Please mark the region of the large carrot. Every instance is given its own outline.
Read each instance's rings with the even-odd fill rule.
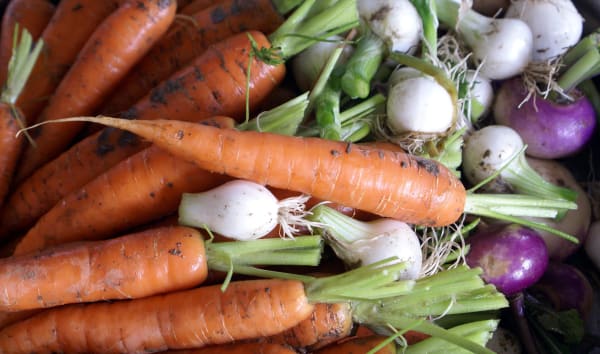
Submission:
[[[178,3],[178,14],[183,15],[193,15],[193,14],[218,3],[220,0],[193,0],[191,1],[187,1],[187,3],[183,4]]]
[[[274,335],[292,327],[308,317],[318,302],[342,302],[351,297],[359,301],[372,301],[398,291],[395,279],[402,265],[379,266],[355,270],[339,275],[305,281],[269,279],[230,282],[225,291],[219,286],[206,286],[194,289],[137,299],[94,303],[83,305],[68,305],[48,310],[0,330],[0,351],[4,353],[58,352],[78,353],[151,352],[170,349],[186,349]],[[362,287],[357,293],[355,286]]]
[[[52,18],[42,33],[41,37],[45,44],[45,49],[43,54],[33,70],[30,81],[26,85],[18,102],[19,107],[23,110],[27,122],[34,122],[36,117],[46,104],[49,98],[54,92],[59,83],[92,33],[103,20],[116,9],[123,0],[108,0],[104,1],[90,0],[61,0],[58,4]]]
[[[196,57],[204,52],[209,45],[221,41],[234,34],[249,30],[254,30],[269,34],[283,22],[283,17],[278,13],[270,0],[224,0],[191,15],[184,20],[174,22],[169,31],[145,56],[119,84],[115,91],[102,106],[101,111],[105,114],[116,114],[130,107],[154,87],[173,73],[184,67]]]
[[[106,117],[77,118],[126,130],[138,135],[158,146],[209,171],[226,174],[279,188],[296,191],[387,217],[392,217],[414,224],[432,226],[443,226],[456,222],[464,211],[466,196],[466,191],[460,180],[449,170],[437,162],[408,154],[318,138],[305,138],[250,131],[240,131],[204,126],[187,122],[169,120],[137,121]]]
[[[129,117],[139,119],[155,119],[165,117],[175,117],[197,121],[210,118],[214,115],[227,115],[235,118],[239,121],[244,119],[246,92],[245,86],[247,80],[252,90],[248,92],[250,110],[260,103],[285,78],[285,65],[269,65],[259,60],[253,59],[248,80],[247,78],[247,63],[251,45],[246,33],[231,36],[226,40],[212,46],[204,53],[187,66],[156,87],[125,114]],[[77,190],[94,178],[126,158],[146,148],[149,144],[138,140],[135,135],[115,129],[107,128],[87,138],[76,144],[56,159],[36,170],[34,174],[17,186],[0,214],[0,234],[5,238],[18,231],[24,230],[32,226],[35,221],[68,194]],[[267,38],[259,32],[252,31],[251,35],[260,47],[268,44]]]
[[[97,27],[79,53],[76,60],[61,81],[49,102],[36,121],[46,121],[67,116],[93,113],[103,100],[134,65],[166,31],[174,19],[176,8],[176,0],[127,0]],[[48,127],[37,132],[35,138],[36,146],[27,146],[23,154],[15,179],[19,181],[31,174],[38,167],[60,154],[84,126],[80,123],[71,125]]]
[[[43,44],[41,41],[34,46],[32,42],[32,35],[25,29],[19,33],[19,27],[17,24],[15,31],[11,31],[13,34],[13,44],[11,47],[11,57],[8,64],[7,79],[0,94],[0,206],[4,201],[7,194],[8,194],[12,179],[23,145],[23,138],[16,137],[16,133],[24,124],[22,111],[16,106],[16,102],[28,78],[42,48]]]
[[[261,265],[283,264],[288,265],[318,265],[322,244],[320,238],[315,236],[297,237],[291,243],[286,240],[258,240],[242,243],[230,243],[204,242],[204,235],[195,229],[181,226],[152,228],[103,241],[70,243],[23,255],[5,258],[0,261],[0,311],[17,311],[46,308],[72,303],[135,298],[189,288],[199,285],[207,278],[208,270],[226,271],[231,267],[231,271],[251,275],[265,275],[274,276],[278,274],[254,268],[254,263],[259,263],[254,254],[261,252],[260,258],[273,257],[270,261]],[[287,258],[283,261],[278,258],[278,252],[284,251]]]
[[[70,120],[100,123],[134,133],[181,158],[195,163],[200,167],[213,172],[226,174],[279,188],[295,191],[386,217],[394,218],[413,224],[428,226],[445,226],[457,222],[463,213],[492,217],[548,231],[576,243],[577,239],[570,235],[548,227],[541,223],[533,223],[513,215],[534,215],[540,211],[547,212],[554,217],[561,210],[577,207],[573,203],[561,200],[534,198],[516,194],[504,195],[467,193],[461,181],[448,169],[437,161],[416,156],[407,153],[318,138],[306,138],[251,131],[236,131],[171,120],[137,121],[107,117],[75,117]]]
[[[31,35],[36,40],[43,32],[54,13],[55,7],[49,0],[14,0],[9,2],[2,17],[2,21],[0,33],[0,84],[6,81],[8,66],[12,51],[13,45],[13,32],[16,24],[18,23],[20,27],[26,29]]]

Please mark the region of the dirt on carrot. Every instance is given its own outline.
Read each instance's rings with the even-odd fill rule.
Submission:
[[[386,217],[391,217],[413,224],[428,226],[444,226],[456,222],[465,210],[466,191],[460,180],[448,169],[438,162],[408,154],[318,138],[306,138],[250,131],[236,131],[170,120],[138,121],[104,117],[80,117],[73,119],[90,121],[124,129],[136,134],[172,153],[209,171],[221,173],[275,187],[304,193],[323,200],[328,200]]]
[[[38,122],[82,114],[93,114],[95,110],[126,74],[164,34],[174,19],[176,7],[176,0],[125,0],[122,5],[102,22],[93,32],[54,92],[48,104],[37,118]],[[34,133],[36,146],[28,145],[24,152],[15,177],[16,182],[24,179],[40,166],[57,156],[66,149],[84,125],[75,123],[61,127],[49,126]]]
[[[219,286],[207,286],[138,299],[68,305],[46,310],[22,321],[8,326],[0,331],[0,351],[7,353],[57,352],[80,353],[150,352],[171,349],[197,348],[210,345],[229,343],[233,341],[273,335],[292,327],[307,317],[313,310],[313,305],[308,302],[303,283],[291,280],[260,279],[230,283],[224,293]]]
[[[270,0],[247,0],[241,2],[237,0],[222,0],[174,22],[168,32],[152,48],[118,85],[112,94],[102,106],[101,113],[106,114],[117,114],[131,107],[149,91],[178,70],[183,68],[200,55],[211,45],[234,35],[250,29],[267,33],[274,31],[283,21],[283,17],[276,12]],[[202,2],[197,5],[207,5]]]

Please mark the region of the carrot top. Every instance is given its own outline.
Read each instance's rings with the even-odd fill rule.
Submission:
[[[17,122],[22,129],[24,126],[23,120],[20,116],[17,109],[15,109],[15,105],[27,81],[43,47],[43,40],[38,40],[34,46],[31,34],[24,28],[19,33],[19,26],[17,22],[13,36],[13,43],[12,54],[8,64],[7,79],[0,95],[0,102],[9,105],[13,112],[13,116],[16,117]],[[28,135],[26,135],[30,143],[34,144],[33,139]]]

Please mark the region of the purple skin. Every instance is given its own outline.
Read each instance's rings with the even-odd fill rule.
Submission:
[[[544,273],[548,264],[549,258],[545,243],[541,236],[535,231],[515,224],[501,225],[492,226],[476,233],[468,238],[470,249],[466,257],[467,264],[471,267],[481,267],[483,271],[482,277],[487,283],[495,285],[498,290],[507,296],[512,295],[527,288],[539,280]]]
[[[560,311],[572,309],[577,309],[584,320],[589,315],[592,308],[594,292],[591,284],[587,278],[575,267],[565,263],[551,262],[548,266],[546,271],[537,283],[531,287],[532,292],[543,294],[550,302],[556,310]]]
[[[596,125],[596,120],[593,107],[587,98],[579,94],[574,102],[567,104],[560,104],[544,99],[539,96],[530,99],[519,108],[519,106],[526,96],[526,90],[520,78],[514,78],[504,82],[497,93],[494,105],[494,118],[496,123],[509,126],[517,131],[528,146],[526,151],[527,155],[540,158],[553,159],[566,157],[574,154],[581,150],[591,139]]]

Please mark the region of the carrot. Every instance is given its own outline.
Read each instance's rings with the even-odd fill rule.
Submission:
[[[295,354],[298,352],[290,347],[285,345],[270,343],[249,342],[247,343],[234,343],[210,346],[198,349],[167,351],[162,353],[183,354],[220,354],[218,353],[227,354]]]
[[[555,216],[562,209],[576,208],[575,204],[563,200],[545,199],[516,194],[500,196],[495,194],[468,193],[458,177],[442,164],[434,160],[411,155],[407,153],[311,137],[297,137],[251,131],[236,131],[171,120],[137,121],[107,117],[75,117],[64,121],[85,121],[98,123],[129,131],[206,170],[302,193],[383,216],[398,219],[407,223],[425,226],[446,226],[457,221],[463,213],[490,217],[544,230],[576,243],[577,239],[570,235],[537,222],[531,222],[518,216],[533,216],[542,209]]]
[[[290,346],[311,352],[346,337],[350,335],[354,324],[351,307],[348,303],[322,304],[317,304],[310,316],[295,326],[279,334],[261,339],[261,341],[272,343],[286,344]]]
[[[313,352],[316,354],[345,354],[363,353],[384,354],[397,354],[395,342],[391,341],[384,343],[387,339],[386,337],[378,335],[369,336],[355,337],[348,340],[343,341],[339,343],[333,344]],[[377,349],[376,352],[372,350]]]
[[[24,124],[22,111],[16,106],[16,102],[22,90],[23,86],[27,80],[42,48],[43,43],[39,42],[34,46],[32,42],[32,35],[25,29],[20,32],[18,24],[13,32],[13,44],[11,48],[11,57],[8,64],[7,80],[4,84],[0,97],[0,151],[2,152],[0,156],[0,206],[4,201],[7,194],[8,194],[14,172],[16,168],[19,156],[24,142],[22,138],[16,137],[16,133]]]
[[[41,35],[54,13],[55,7],[49,0],[11,0],[8,4],[2,17],[0,44],[0,84],[6,81],[8,65],[12,51],[13,45],[13,31],[17,22],[21,28],[27,29],[33,39],[37,39]]]
[[[254,264],[269,265],[283,264],[289,265],[316,266],[319,262],[322,243],[319,236],[300,236],[289,242],[285,240],[256,240],[251,242],[226,243],[204,242],[204,235],[195,229],[181,226],[165,226],[132,233],[107,240],[70,243],[23,255],[0,259],[0,288],[2,292],[0,299],[0,311],[19,311],[59,306],[64,304],[105,300],[137,298],[196,286],[205,281],[209,270],[227,271],[250,275],[307,279],[306,277],[291,275],[282,272],[276,273],[256,268]],[[279,259],[279,252],[284,252],[286,259]],[[267,262],[264,257],[272,257]],[[257,252],[263,253],[257,258]]]
[[[56,7],[54,14],[40,37],[45,42],[45,49],[43,54],[33,70],[30,80],[25,87],[18,103],[24,113],[26,122],[30,123],[35,122],[37,116],[46,104],[48,99],[54,92],[59,83],[92,33],[103,20],[116,9],[122,0],[108,0],[104,1],[90,0],[61,0]]]
[[[46,311],[0,330],[0,351],[8,353],[53,352],[82,353],[111,353],[150,352],[171,349],[193,348],[251,338],[272,335],[291,327],[309,315],[313,307],[308,301],[303,284],[297,281],[267,279],[230,283],[226,291],[222,292],[219,286],[208,286],[186,291],[173,292],[162,295],[127,301],[105,302],[60,307]]]
[[[207,275],[207,268],[206,252],[202,235],[194,229],[185,227],[167,227],[148,230],[100,242],[74,243],[51,248],[42,252],[16,257],[3,258],[0,262],[0,285],[2,292],[0,299],[0,311],[16,311],[52,307],[69,303],[88,302],[101,300],[135,298],[171,291],[193,287],[203,282]]]
[[[317,138],[305,138],[250,131],[238,131],[199,125],[187,122],[169,120],[135,121],[106,117],[83,117],[78,119],[107,125],[132,132],[162,148],[209,171],[226,174],[279,188],[291,190],[370,212],[381,216],[399,219],[409,223],[428,226],[443,226],[456,222],[464,211],[466,196],[465,188],[455,175],[439,163],[407,154]]]
[[[175,22],[169,31],[147,54],[119,84],[112,94],[104,104],[101,111],[105,114],[116,114],[130,107],[154,87],[173,73],[184,67],[196,57],[204,52],[209,45],[221,41],[230,36],[249,29],[269,33],[276,29],[283,21],[283,17],[277,12],[271,0],[249,0],[241,2],[237,0],[224,0],[193,14],[182,21]]]
[[[152,119],[176,116],[180,119],[199,121],[215,115],[227,115],[242,121],[244,112],[246,73],[246,65],[250,49],[250,42],[245,32],[231,37],[210,47],[205,53],[197,58],[185,68],[179,71],[155,88],[127,112],[128,117],[140,119]],[[4,238],[11,237],[15,232],[24,230],[32,226],[36,220],[64,197],[82,187],[87,183],[124,159],[148,147],[148,143],[139,141],[135,135],[115,129],[107,128],[87,138],[76,144],[56,159],[35,171],[33,175],[18,185],[10,196],[0,215],[0,234]],[[255,59],[252,64],[249,82],[251,89],[249,93],[249,104],[250,110],[258,104],[285,78],[285,65],[269,65]],[[267,38],[258,32],[250,32],[255,41],[262,46],[267,44]]]
[[[135,64],[166,31],[174,19],[176,8],[176,0],[125,0],[123,4],[97,27],[79,53],[76,60],[61,81],[49,102],[36,121],[46,121],[68,116],[93,113],[107,95]],[[80,123],[60,127],[54,126],[36,132],[35,140],[36,146],[27,146],[23,154],[15,179],[19,182],[40,166],[60,154],[84,126]]]
[[[61,306],[47,310],[0,330],[0,353],[60,352],[77,353],[150,352],[171,349],[188,349],[270,336],[291,328],[309,316],[318,302],[342,302],[349,298],[374,302],[378,297],[390,295],[397,286],[394,278],[402,267],[398,265],[379,266],[355,270],[339,275],[305,281],[277,279],[248,280],[231,282],[225,290],[218,286],[207,286],[136,299]],[[355,290],[357,285],[367,292]]]

